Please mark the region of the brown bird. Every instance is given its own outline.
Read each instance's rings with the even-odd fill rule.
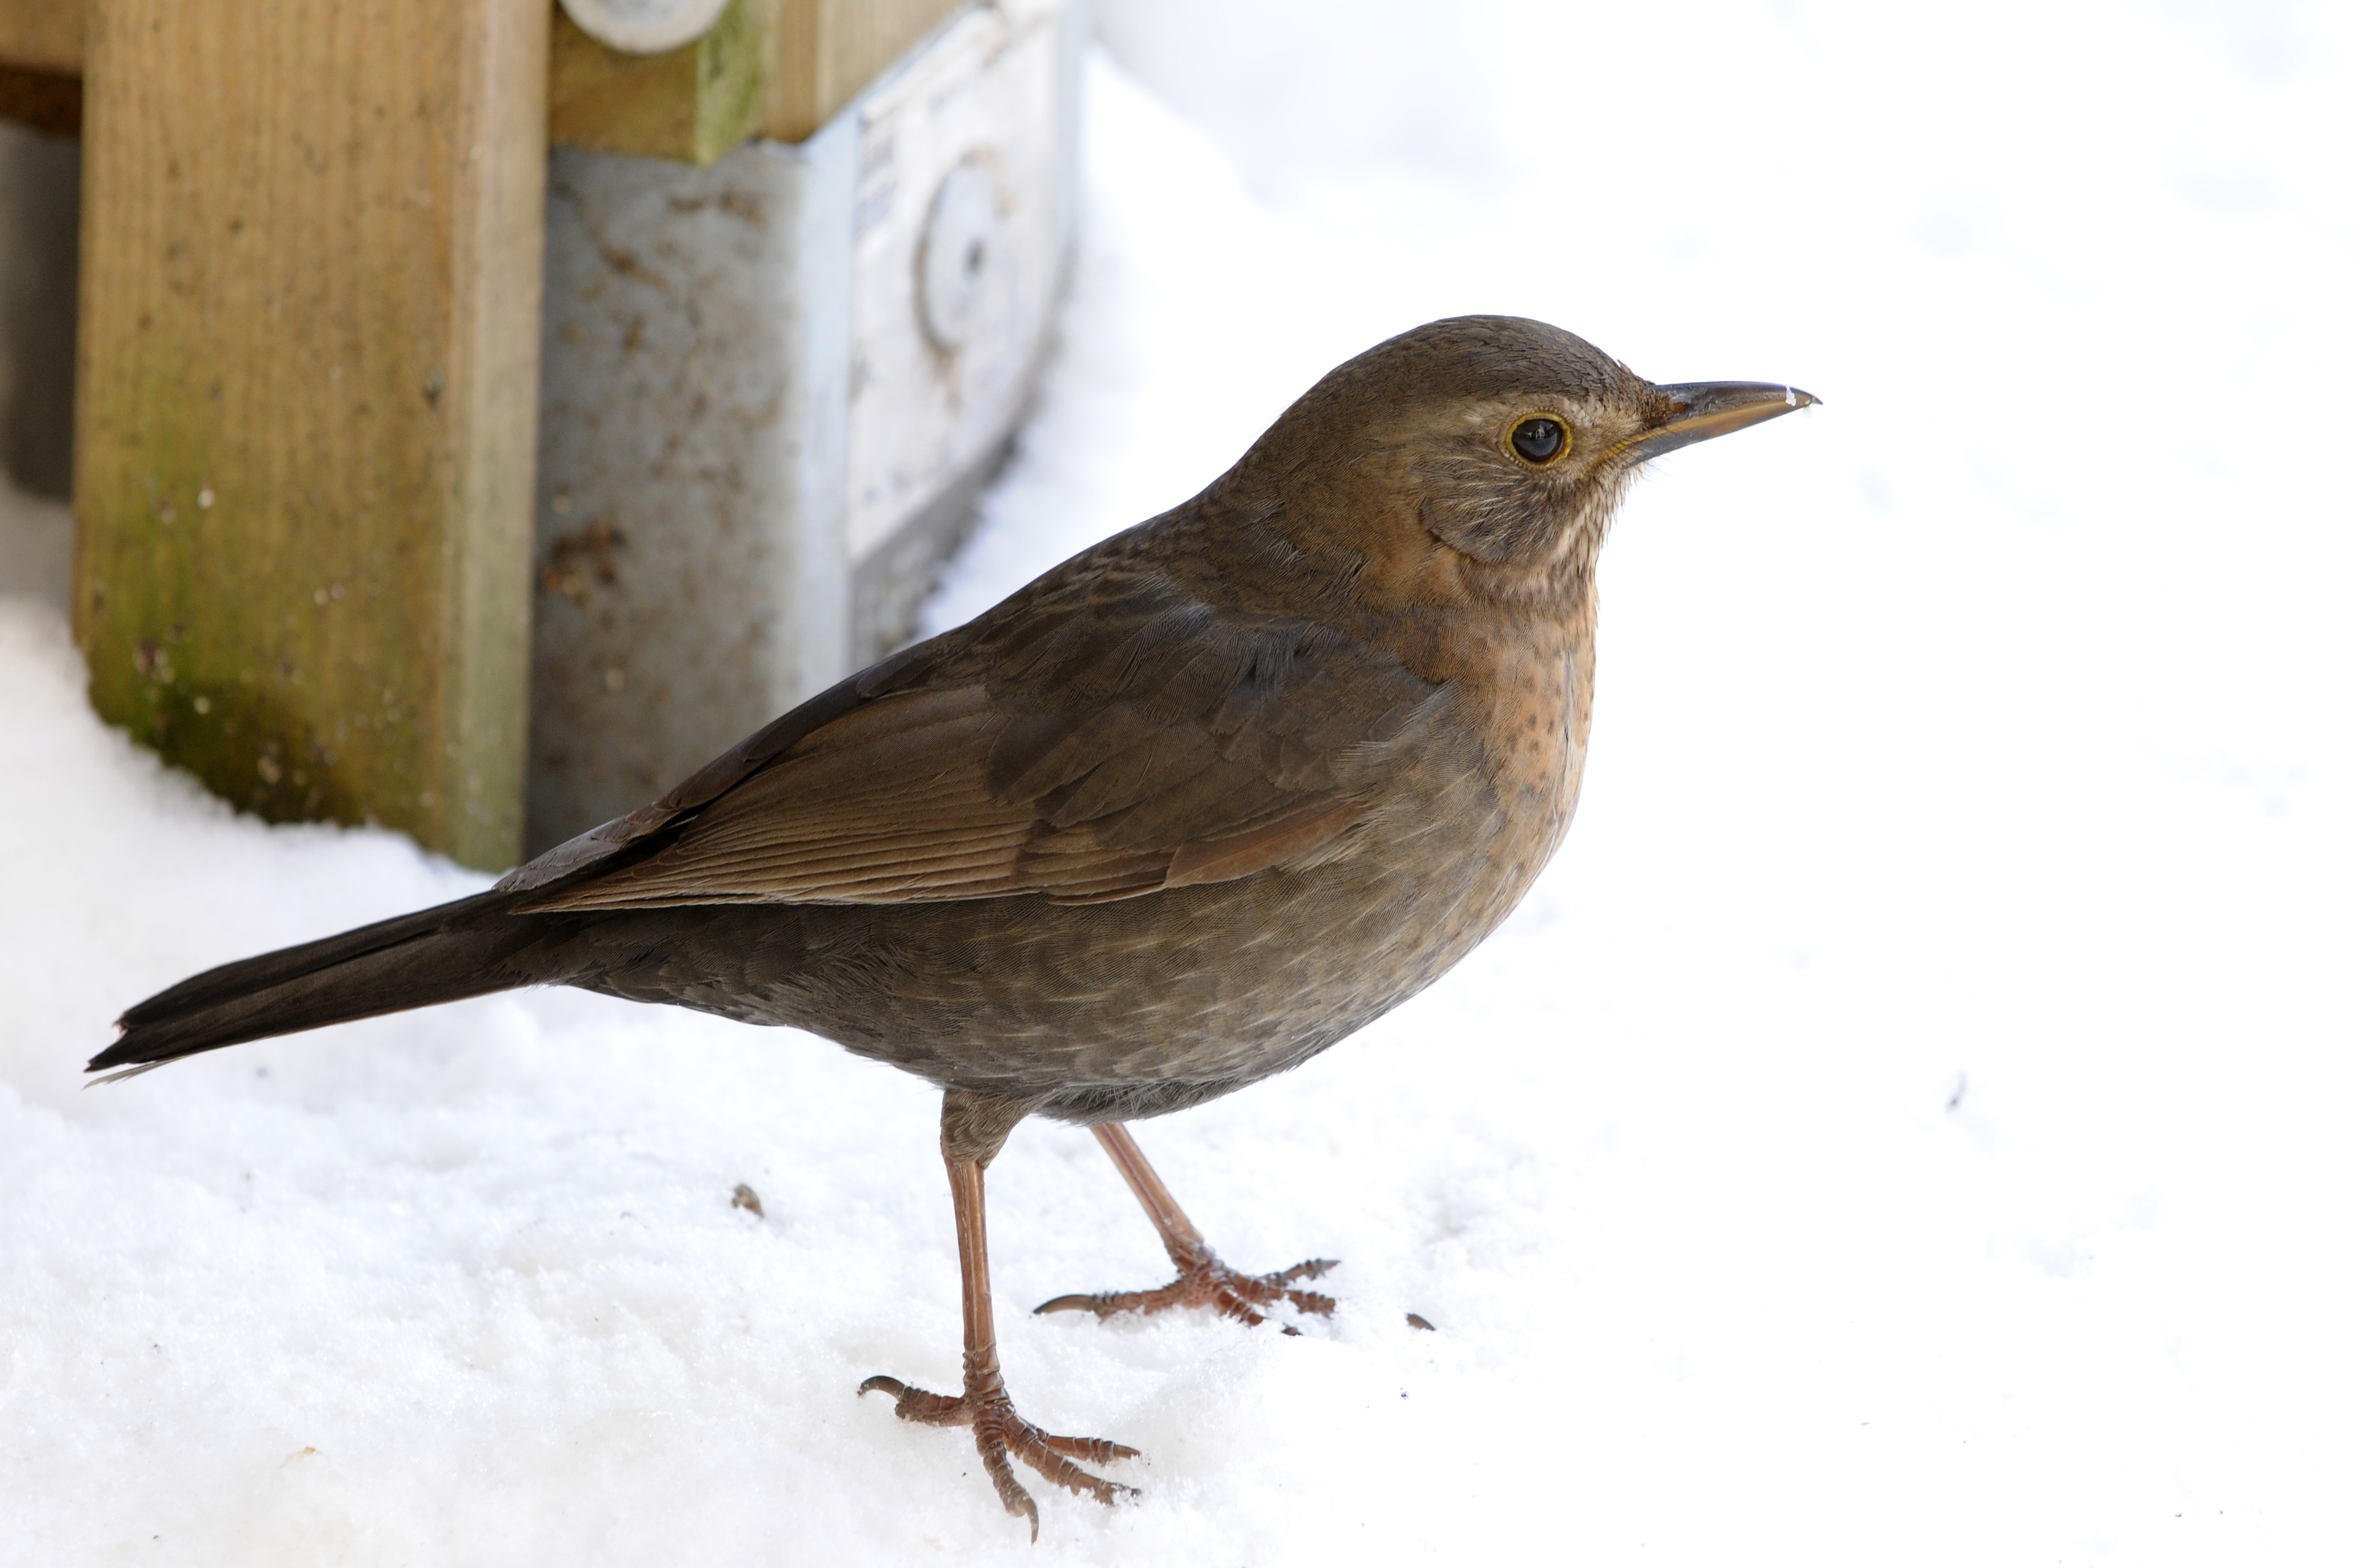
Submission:
[[[1565,331],[1516,317],[1464,317],[1430,323],[1376,346],[1323,378],[1202,495],[1072,557],[972,622],[894,655],[789,712],[652,804],[559,846],[478,896],[205,972],[130,1009],[93,1069],[142,1070],[202,1050],[513,987],[551,982],[812,1031],[940,1085],[966,1319],[963,1392],[953,1398],[873,1376],[905,1420],[968,1427],[1005,1508],[1039,1523],[1010,1458],[1104,1502],[1127,1491],[1081,1468],[1136,1455],[1119,1443],[1044,1434],[1016,1413],[996,1355],[985,1243],[983,1171],[1017,1122],[1036,1113],[1091,1126],[1154,1222],[1180,1277],[1159,1290],[1060,1298],[1042,1308],[1115,1311],[1205,1304],[1253,1323],[1279,1300],[1318,1313],[1334,1303],[1293,1287],[1328,1264],[1249,1277],[1221,1263],[1158,1179],[1122,1124],[1189,1107],[1301,1064],[1433,982],[1507,916],[1562,841],[1576,805],[1591,715],[1596,562],[1614,510],[1642,463],[1817,400],[1779,384],[1653,385]]]

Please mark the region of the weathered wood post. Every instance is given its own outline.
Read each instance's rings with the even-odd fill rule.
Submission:
[[[477,867],[511,864],[521,840],[549,16],[547,0],[417,0],[357,5],[219,0],[93,0],[87,16],[81,329],[77,399],[75,631],[90,663],[93,705],[236,804],[274,819],[378,820]]]

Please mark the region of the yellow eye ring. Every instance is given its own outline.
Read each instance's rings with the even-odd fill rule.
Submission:
[[[1503,444],[1513,456],[1525,465],[1538,468],[1547,467],[1563,459],[1573,444],[1564,420],[1553,413],[1538,411],[1522,415],[1510,425]]]

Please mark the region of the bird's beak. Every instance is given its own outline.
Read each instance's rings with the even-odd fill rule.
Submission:
[[[1660,385],[1656,390],[1672,400],[1675,412],[1663,424],[1618,446],[1615,455],[1642,462],[1697,443],[1734,432],[1819,402],[1812,394],[1784,385],[1744,381]]]

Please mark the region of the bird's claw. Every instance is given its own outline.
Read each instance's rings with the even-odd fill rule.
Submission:
[[[1060,1296],[1034,1309],[1037,1314],[1065,1310],[1090,1310],[1102,1320],[1127,1311],[1151,1313],[1177,1307],[1208,1307],[1253,1327],[1267,1321],[1265,1313],[1257,1310],[1286,1301],[1303,1313],[1323,1317],[1333,1314],[1336,1300],[1323,1294],[1291,1288],[1296,1281],[1318,1277],[1338,1265],[1334,1259],[1311,1259],[1279,1272],[1262,1275],[1241,1274],[1209,1253],[1179,1263],[1179,1275],[1174,1283],[1151,1290]],[[1300,1331],[1283,1326],[1282,1332],[1292,1335]]]
[[[1027,1519],[1033,1539],[1038,1541],[1039,1519],[1037,1505],[1016,1477],[1010,1456],[1020,1459],[1055,1484],[1110,1506],[1138,1491],[1085,1472],[1075,1461],[1099,1464],[1139,1457],[1138,1450],[1104,1439],[1068,1437],[1044,1432],[1019,1417],[996,1374],[956,1398],[912,1387],[887,1375],[872,1376],[860,1386],[860,1394],[881,1390],[894,1396],[896,1417],[928,1425],[971,1427],[984,1467],[1008,1514]]]

